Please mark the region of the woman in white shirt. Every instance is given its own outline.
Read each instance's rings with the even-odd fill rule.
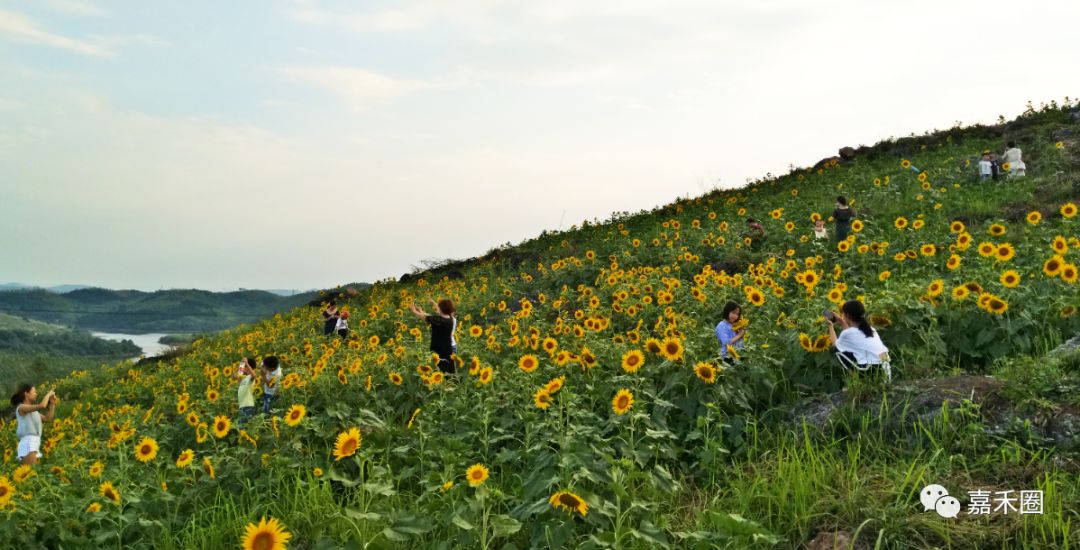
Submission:
[[[882,357],[888,350],[877,333],[867,320],[864,306],[859,300],[852,300],[843,304],[840,316],[826,316],[826,321],[829,325],[829,335],[830,341],[838,351],[847,355],[860,365],[876,365],[882,363]],[[835,328],[836,321],[840,323],[843,327],[841,334],[837,336]]]
[[[51,390],[40,402],[36,402],[38,395],[36,388],[30,384],[22,384],[11,398],[11,402],[15,409],[18,444],[17,458],[23,465],[34,465],[39,459],[43,422],[51,422],[59,399]],[[40,410],[46,410],[46,415],[39,414]]]
[[[1022,159],[1022,151],[1016,145],[1015,141],[1009,141],[1006,150],[1003,155],[1002,162],[1008,164],[1010,174],[1016,176],[1026,176],[1026,166]]]

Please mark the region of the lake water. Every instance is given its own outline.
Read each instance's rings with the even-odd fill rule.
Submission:
[[[159,343],[158,340],[162,337],[168,335],[163,333],[135,334],[105,333],[100,332],[92,332],[93,336],[107,340],[115,341],[130,340],[143,350],[143,355],[148,357],[158,355],[168,350],[171,346]]]

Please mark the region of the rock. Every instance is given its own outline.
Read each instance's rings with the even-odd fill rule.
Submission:
[[[409,273],[404,273],[399,279],[399,283],[406,283],[412,280],[413,276]]]
[[[1080,110],[1070,113],[1070,120],[1073,122],[1080,122]]]
[[[809,550],[836,550],[852,548],[852,538],[850,534],[844,531],[839,531],[835,532],[821,532],[810,541],[806,547]]]
[[[850,160],[854,159],[856,152],[854,148],[848,147],[844,147],[839,150],[839,154],[840,158],[846,161],[850,161]]]
[[[1065,128],[1056,130],[1052,133],[1052,140],[1056,142],[1057,141],[1063,141],[1072,137],[1074,134],[1073,130],[1068,128]]]

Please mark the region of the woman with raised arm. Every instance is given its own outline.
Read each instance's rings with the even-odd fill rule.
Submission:
[[[31,384],[22,384],[11,398],[11,402],[15,409],[18,442],[17,457],[23,465],[35,465],[39,458],[42,433],[42,422],[52,422],[54,416],[55,408],[60,400],[53,391],[48,392],[40,402],[36,402],[38,396],[37,389]],[[46,410],[44,417],[39,411]]]
[[[452,356],[454,352],[453,335],[453,330],[456,324],[456,320],[454,316],[455,309],[452,300],[444,299],[436,302],[436,310],[434,314],[428,314],[421,308],[414,303],[410,305],[410,311],[419,318],[423,320],[431,326],[431,335],[430,350],[438,355],[439,359],[438,366],[442,372],[450,374],[457,372]]]

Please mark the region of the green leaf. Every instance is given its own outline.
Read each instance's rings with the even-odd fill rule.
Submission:
[[[516,533],[521,529],[522,525],[519,521],[504,514],[501,514],[490,519],[493,526],[493,532],[496,537],[507,536]]]
[[[421,516],[410,514],[401,514],[394,519],[392,523],[383,530],[383,535],[392,540],[399,541],[405,541],[417,535],[421,535],[433,529],[434,525],[429,519]]]
[[[355,519],[367,521],[379,521],[382,519],[382,515],[374,512],[366,512],[353,508],[346,507],[344,510],[345,516]]]
[[[396,490],[391,483],[385,482],[371,482],[363,484],[363,489],[369,493],[388,497],[397,494]]]
[[[647,542],[653,545],[668,548],[669,544],[666,536],[664,532],[653,524],[648,520],[643,520],[638,528],[631,531],[631,533],[634,537]]]
[[[466,531],[471,530],[476,527],[461,516],[455,514],[452,520],[452,523],[457,526]]]

